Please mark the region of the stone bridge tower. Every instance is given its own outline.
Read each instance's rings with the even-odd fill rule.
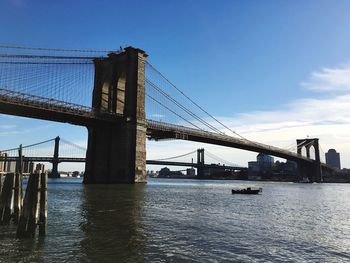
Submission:
[[[315,155],[315,159],[313,163],[308,164],[304,162],[299,162],[298,165],[300,177],[308,177],[310,181],[315,182],[322,182],[322,174],[320,158],[319,143],[319,139],[317,138],[309,138],[305,139],[297,139],[297,153],[302,156],[302,148],[305,147],[306,151],[306,157],[310,159],[310,148],[313,147]]]
[[[95,183],[124,183],[145,182],[146,178],[146,150],[145,146],[146,140],[145,99],[145,65],[147,56],[144,51],[131,47],[127,47],[123,52],[117,53],[110,53],[107,58],[98,58],[94,60],[95,70],[95,75],[92,105],[94,113],[101,116],[104,115],[118,119],[118,122],[98,121],[92,125],[88,126],[88,147],[86,155],[86,161],[84,183],[88,184]]]

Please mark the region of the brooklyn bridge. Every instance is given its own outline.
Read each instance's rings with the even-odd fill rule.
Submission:
[[[99,183],[130,183],[146,181],[146,139],[155,140],[184,140],[211,144],[251,151],[271,155],[296,162],[301,177],[308,177],[311,181],[322,182],[322,174],[332,169],[320,161],[319,143],[318,138],[296,139],[296,152],[253,141],[244,137],[236,132],[202,107],[175,85],[151,64],[147,60],[147,54],[142,50],[130,47],[116,51],[72,50],[0,46],[0,113],[72,124],[87,127],[88,139],[85,160],[85,170],[84,183],[90,184]],[[59,160],[53,156],[49,161],[57,164]],[[314,159],[311,158],[310,149],[314,149]],[[75,161],[68,158],[61,161]],[[301,155],[304,150],[307,156]]]

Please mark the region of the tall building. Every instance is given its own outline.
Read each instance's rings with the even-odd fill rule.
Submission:
[[[340,160],[340,154],[335,151],[337,150],[333,149],[329,149],[327,153],[325,153],[326,163],[327,164],[335,168],[341,169]]]
[[[268,168],[267,169],[271,168],[274,162],[274,158],[269,155],[263,154],[264,153],[259,153],[257,156],[257,162],[260,168],[266,168],[264,169]]]

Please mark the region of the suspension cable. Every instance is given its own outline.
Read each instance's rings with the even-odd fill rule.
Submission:
[[[147,94],[145,95],[155,102],[169,111],[189,124],[197,128],[198,129],[203,131],[203,129],[202,129],[198,126],[188,120],[184,118],[180,115],[166,106],[162,103],[158,101],[158,100],[152,97],[151,95]]]
[[[61,138],[60,140],[65,143],[81,150],[85,151],[88,150],[84,147],[73,143]]]
[[[52,139],[51,139],[44,141],[36,143],[30,145],[22,146],[22,149],[31,147],[43,144],[48,142],[56,140],[54,139],[56,138]],[[5,150],[1,150],[0,152],[5,152],[17,150],[20,148],[18,147],[16,148],[14,148]]]
[[[210,124],[205,121],[194,113],[182,105],[177,100],[173,99],[170,95],[165,92],[159,87],[149,80],[147,79],[146,78],[146,82],[151,85],[151,87],[158,91],[158,92],[172,102],[177,106],[188,114],[196,119],[207,127],[223,135],[225,134]]]
[[[218,161],[220,161],[226,164],[228,164],[232,166],[236,166],[236,164],[230,162],[212,153],[207,150],[205,151],[205,155],[207,155],[212,158]]]
[[[70,49],[54,48],[50,48],[32,47],[18,46],[4,45],[0,45],[0,48],[5,49],[19,49],[26,50],[45,51],[50,51],[69,52],[76,52],[95,53],[105,53],[114,52],[118,52],[120,51],[112,50],[103,50],[85,49]]]
[[[197,150],[184,154],[176,156],[159,159],[154,160],[156,161],[163,161],[172,159],[176,159],[182,157],[190,155],[198,151]]]
[[[221,122],[216,118],[208,112],[202,107],[194,101],[181,90],[177,87],[167,78],[151,64],[149,62],[145,62],[156,72],[164,79],[173,87],[185,97],[196,106],[210,117],[216,121],[218,123],[222,125],[222,126],[238,136],[246,140],[246,138],[236,132]]]

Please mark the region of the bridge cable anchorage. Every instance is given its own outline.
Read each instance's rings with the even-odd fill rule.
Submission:
[[[211,118],[222,126],[238,136],[245,140],[247,140],[247,139],[227,126],[221,122],[216,118],[208,112],[202,107],[194,101],[181,90],[167,78],[158,70],[150,63],[147,60],[147,65],[149,65],[151,69],[152,69],[162,77],[167,82],[174,88],[179,92],[193,104],[203,112],[209,116]]]
[[[171,97],[170,95],[163,91],[163,90],[148,79],[146,79],[146,81],[153,89],[157,91],[167,99],[189,115],[193,117],[204,125],[208,128],[214,131],[223,135],[226,135],[218,129],[213,126],[207,122],[191,111],[184,106],[176,100]]]
[[[150,95],[146,93],[147,98],[148,97],[155,102],[177,116],[178,117],[180,118],[189,124],[200,130],[205,131],[202,129],[198,126],[186,119],[181,116],[162,103],[158,101],[158,100],[154,98]]]
[[[155,159],[155,161],[162,161],[174,159],[180,158],[186,156],[193,154],[197,152],[197,150],[194,150],[194,151],[184,154],[183,154],[176,156],[170,157],[159,159]]]

